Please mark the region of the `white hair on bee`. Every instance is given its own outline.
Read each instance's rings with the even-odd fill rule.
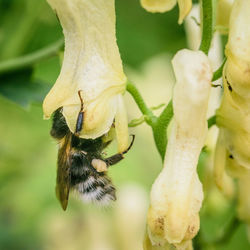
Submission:
[[[111,202],[115,201],[114,195],[113,197],[112,195],[107,193],[107,195],[106,193],[103,197],[102,195],[102,199],[98,201],[98,204],[103,207],[107,207],[111,206],[111,208],[113,203]]]
[[[101,176],[97,178],[93,176],[89,176],[86,180],[74,186],[73,189],[74,196],[75,196],[81,200],[86,203],[95,203],[95,204],[100,206],[107,207],[111,205],[112,201],[116,201],[115,193],[115,189],[109,179],[105,176]]]
[[[78,186],[80,192],[84,192],[82,191],[87,188],[92,188],[95,184],[96,180],[93,176],[89,176],[87,180],[82,183],[81,182]]]
[[[101,198],[104,193],[104,189],[100,187],[97,187],[87,192],[80,193],[81,199],[85,202],[92,202],[99,199],[100,198]]]
[[[103,207],[110,206],[111,202],[115,200],[115,197],[112,195],[108,193],[104,193],[106,192],[104,188],[98,187],[97,188],[90,192],[77,192],[77,195],[80,199],[81,200],[86,203],[94,203],[100,206],[105,206]],[[111,188],[111,185],[110,186]]]

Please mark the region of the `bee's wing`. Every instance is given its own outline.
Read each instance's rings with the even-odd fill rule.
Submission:
[[[57,197],[59,200],[64,211],[65,210],[66,210],[68,204],[68,200],[70,187],[70,175],[71,155],[71,141],[72,135],[69,131],[64,138],[60,141],[59,146],[58,156],[57,169],[57,176],[56,193]]]

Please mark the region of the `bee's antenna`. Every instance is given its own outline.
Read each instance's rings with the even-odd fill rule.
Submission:
[[[83,105],[84,107],[83,100],[81,95],[81,91],[83,90],[79,90],[78,93],[79,99],[80,97],[81,107],[80,112],[84,111],[83,110]]]
[[[83,100],[81,95],[81,91],[83,90],[79,90],[78,93],[78,95],[80,99],[81,104],[79,113],[77,119],[76,124],[75,135],[78,136],[79,136],[80,133],[82,129],[84,118],[84,111],[83,113],[84,105]]]

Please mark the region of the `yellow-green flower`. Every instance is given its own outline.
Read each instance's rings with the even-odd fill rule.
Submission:
[[[142,7],[146,9],[147,11],[152,12],[165,12],[170,10],[176,5],[177,1],[178,1],[179,9],[179,18],[178,23],[181,24],[186,16],[187,16],[192,7],[192,0],[144,0],[140,0],[141,2]]]
[[[63,106],[63,114],[71,131],[75,132],[77,118],[80,110],[81,104],[78,94],[79,90],[83,100],[84,116],[83,130],[79,133],[81,138],[97,138],[108,132],[115,120],[115,125],[119,152],[124,151],[128,145],[128,131],[126,111],[123,101],[123,97],[126,87],[126,77],[123,71],[122,63],[116,41],[115,28],[115,15],[114,0],[48,0],[48,2],[55,11],[63,28],[63,32],[65,37],[65,50],[62,68],[59,76],[55,84],[46,97],[43,104],[44,116],[48,119],[56,109]]]

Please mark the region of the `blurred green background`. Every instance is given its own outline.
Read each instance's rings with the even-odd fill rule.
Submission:
[[[162,164],[153,142],[150,128],[145,125],[132,129],[131,133],[136,133],[135,145],[123,161],[112,168],[110,174],[118,191],[118,200],[111,208],[105,209],[83,204],[71,195],[68,211],[63,212],[55,196],[57,145],[49,136],[51,122],[43,120],[41,104],[44,97],[57,78],[60,70],[60,53],[22,70],[7,72],[0,72],[0,249],[39,249],[130,250],[142,249],[141,242],[143,238],[150,188],[161,168]],[[170,64],[171,57],[180,49],[186,47],[184,28],[177,24],[178,8],[164,14],[150,14],[142,9],[138,0],[116,0],[117,22],[117,40],[127,75],[135,82],[150,106],[166,103],[170,99],[173,80]],[[61,28],[53,12],[45,0],[0,0],[0,65],[7,60],[31,53],[63,38]],[[229,224],[235,213],[234,205],[223,198],[218,191],[213,191],[210,197],[206,199],[201,214],[201,235],[195,243],[196,249],[250,249],[246,236],[244,224],[240,224],[233,232],[229,239],[216,246],[208,243],[218,238]],[[126,93],[129,119],[138,118],[140,114],[132,99]],[[199,164],[202,181],[205,178],[203,172],[209,153],[204,152]],[[109,152],[115,151],[115,145],[111,145]]]

